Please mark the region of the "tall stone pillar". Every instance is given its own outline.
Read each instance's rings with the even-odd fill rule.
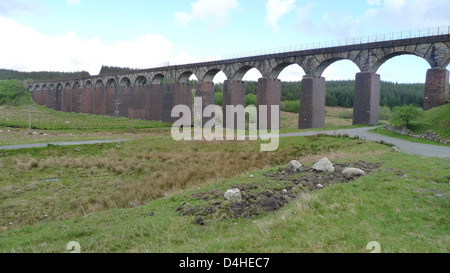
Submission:
[[[238,117],[235,114],[234,121],[234,128],[231,128],[231,121],[227,121],[227,106],[236,106],[240,105],[245,108],[246,101],[245,100],[245,85],[243,81],[237,80],[224,80],[223,99],[222,107],[223,109],[223,116],[224,128],[236,129]]]
[[[190,85],[186,83],[167,83],[163,85],[163,101],[162,118],[162,122],[173,123],[178,119],[178,117],[172,118],[171,115],[173,108],[178,105],[184,105],[189,107],[192,114],[192,89]]]
[[[66,112],[72,112],[72,89],[64,89],[62,90],[61,107],[61,111]]]
[[[309,75],[305,75],[302,80],[301,87],[300,102],[299,125],[299,129],[321,128],[325,126],[325,109],[326,87],[326,82],[325,78],[316,76]]]
[[[59,111],[61,111],[62,107],[62,98],[63,88],[61,87],[57,87],[55,93],[55,99],[54,110]]]
[[[80,113],[89,114],[93,113],[92,112],[92,89],[87,87],[86,87],[82,89],[81,90],[80,102],[81,101]]]
[[[436,68],[432,68],[427,71],[425,89],[424,110],[428,110],[445,104],[449,99],[449,71],[446,69]]]
[[[215,101],[214,84],[213,82],[198,82],[197,85],[196,89],[195,96],[196,97],[202,98],[201,113],[195,113],[194,112],[194,117],[198,114],[202,119],[202,124],[203,126],[210,120],[214,117],[206,118],[203,117],[203,113],[206,107],[210,105],[215,105]]]
[[[362,124],[373,125],[378,124],[379,120],[380,98],[380,75],[374,73],[368,72],[362,72],[356,74],[355,84],[354,103],[354,109],[353,124]]]
[[[99,87],[90,88],[92,89],[93,105],[92,110],[92,114],[96,115],[100,115],[104,114],[104,101],[105,89],[104,85]]]
[[[146,91],[144,86],[134,86],[130,88],[130,97],[129,114],[129,118],[136,119],[145,119],[145,110],[146,100],[145,91]]]
[[[129,117],[129,109],[131,97],[130,91],[131,93],[131,88],[128,86],[120,86],[119,88],[118,86],[117,101],[117,105],[118,115],[116,116],[123,117]]]
[[[280,130],[281,98],[281,81],[275,78],[260,78],[258,81],[257,106],[258,112],[258,128],[264,130]],[[278,125],[272,124],[272,116],[273,114],[271,106],[278,106],[278,120],[274,122],[278,122]],[[261,110],[260,106],[267,106],[267,112],[264,116],[260,115]]]
[[[163,111],[163,94],[164,96],[163,86],[158,84],[154,84],[147,87],[145,87],[146,91],[146,119],[154,121],[162,121]]]

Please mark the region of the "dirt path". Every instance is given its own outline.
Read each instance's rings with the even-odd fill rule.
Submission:
[[[382,141],[396,146],[400,149],[407,154],[414,155],[426,156],[444,158],[450,158],[450,147],[440,146],[413,142],[377,134],[368,131],[374,129],[378,127],[365,127],[363,128],[350,129],[316,132],[294,133],[280,135],[280,137],[310,136],[319,134],[336,135],[348,135],[351,137],[355,137],[357,136],[365,138],[368,141]]]
[[[128,140],[94,140],[90,141],[84,141],[64,142],[49,143],[33,144],[16,145],[6,146],[0,146],[0,150],[10,150],[23,149],[34,148],[47,147],[48,145],[61,146],[66,146],[87,145],[97,144],[108,143],[115,143],[127,141]]]

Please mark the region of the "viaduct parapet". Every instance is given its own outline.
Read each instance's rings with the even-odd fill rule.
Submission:
[[[424,59],[430,66],[426,76],[424,108],[426,110],[445,104],[449,97],[449,72],[446,68],[450,62],[450,27],[443,34],[414,38],[392,40],[322,48],[198,63],[137,70],[120,74],[93,76],[86,78],[69,79],[54,81],[28,82],[27,89],[33,92],[33,98],[36,103],[58,111],[82,113],[168,122],[175,122],[170,113],[174,106],[180,104],[187,105],[192,108],[192,88],[188,83],[189,78],[194,74],[198,80],[196,96],[202,97],[204,103],[214,103],[214,88],[213,79],[221,71],[228,77],[224,84],[224,106],[245,104],[245,93],[243,77],[250,69],[257,68],[263,77],[258,81],[258,105],[281,105],[281,83],[278,77],[285,67],[297,63],[305,72],[301,85],[299,128],[319,128],[325,125],[325,79],[322,75],[326,68],[335,62],[342,60],[349,60],[356,64],[360,71],[355,77],[354,116],[354,124],[377,124],[379,117],[380,89],[380,76],[376,73],[382,65],[391,58],[402,55],[414,55]]]

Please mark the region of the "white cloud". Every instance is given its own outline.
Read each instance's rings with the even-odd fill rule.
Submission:
[[[394,31],[418,29],[450,25],[450,20],[447,12],[450,10],[450,1],[446,0],[385,0],[383,4],[379,6],[374,6],[367,10],[361,18],[361,21],[364,21],[368,25],[375,23],[382,26],[388,27]]]
[[[373,5],[381,5],[381,0],[367,0],[367,4],[372,6]]]
[[[267,14],[265,20],[265,25],[271,27],[273,31],[277,31],[279,30],[278,25],[278,21],[282,16],[295,8],[295,4],[296,0],[269,0],[266,4]]]
[[[311,35],[315,32],[315,26],[314,22],[309,19],[310,14],[314,5],[310,3],[306,5],[297,9],[296,14],[297,18],[295,26],[296,29],[303,32],[308,34]]]
[[[191,3],[192,9],[191,13],[179,12],[174,13],[173,15],[177,23],[184,26],[195,20],[200,20],[206,23],[210,29],[215,29],[223,26],[228,22],[228,18],[230,10],[236,9],[240,4],[235,0],[198,0],[197,2]]]
[[[81,0],[67,0],[67,4],[71,6],[74,5],[81,5]]]
[[[12,69],[22,71],[61,71],[65,72],[88,71],[92,76],[98,73],[102,65],[106,65],[136,68],[147,68],[174,60],[193,58],[185,54],[176,57],[172,49],[172,43],[163,36],[158,34],[146,34],[133,41],[122,41],[107,47],[97,38],[82,40],[74,33],[70,32],[58,37],[49,37],[38,32],[33,29],[19,24],[12,20],[0,16],[0,37],[8,37],[8,43],[0,43],[0,52],[1,68]]]

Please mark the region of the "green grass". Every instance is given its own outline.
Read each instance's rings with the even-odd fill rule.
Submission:
[[[434,108],[430,110],[423,112],[422,116],[411,122],[410,129],[414,134],[419,135],[423,134],[429,130],[432,130],[439,134],[444,138],[448,140],[450,139],[450,104],[447,104],[440,107]],[[370,131],[372,132],[388,136],[415,142],[434,145],[443,146],[450,146],[449,144],[444,144],[430,141],[418,138],[402,135],[397,134],[387,130],[384,128],[378,128]]]
[[[424,158],[389,152],[389,147],[374,143],[356,144],[352,139],[323,137],[307,138],[288,138],[282,140],[280,150],[284,150],[289,158],[300,158],[302,163],[310,166],[323,156],[329,156],[333,162],[349,162],[359,160],[382,163],[381,168],[353,182],[341,184],[310,193],[292,202],[279,211],[250,219],[232,219],[218,220],[208,217],[206,226],[195,225],[195,217],[178,215],[176,208],[183,202],[197,204],[205,201],[192,200],[191,193],[205,192],[215,189],[225,190],[237,184],[263,182],[268,179],[262,175],[266,170],[276,169],[279,165],[274,161],[269,169],[251,169],[226,179],[218,179],[202,185],[174,191],[167,196],[150,201],[139,207],[111,209],[70,218],[65,220],[42,218],[42,222],[0,232],[0,252],[65,252],[66,244],[71,241],[79,241],[82,252],[141,252],[176,253],[291,252],[366,252],[366,245],[371,241],[379,241],[383,252],[449,252],[448,205],[448,172],[450,161],[445,159]],[[65,194],[63,189],[75,183],[86,186],[85,191],[93,190],[92,196],[100,197],[105,193],[100,189],[94,190],[91,186],[100,185],[112,179],[85,177],[79,180],[71,179],[67,176],[69,180],[38,185],[42,189],[29,195],[39,194],[39,201],[47,207],[56,206],[53,202],[45,199],[57,194],[61,204],[69,203],[78,194],[82,194],[81,189]],[[176,150],[190,147],[205,155],[218,149],[216,145],[180,143]],[[31,157],[50,156],[62,156],[68,149],[55,147],[48,151],[40,149],[35,150]],[[157,148],[168,152],[175,148],[164,146],[165,139],[148,141],[151,149]],[[90,156],[95,156],[113,148],[108,146],[82,150]],[[226,149],[251,150],[255,147],[229,143]],[[143,147],[143,142],[131,142],[125,151]],[[130,174],[117,180],[133,184]],[[36,173],[24,174],[23,184]],[[13,156],[26,156],[17,151]],[[327,143],[329,148],[319,148]],[[310,153],[304,149],[311,149],[316,151]],[[3,187],[11,182],[3,181]],[[255,178],[249,178],[249,173],[253,174]],[[445,199],[435,195],[440,193]],[[63,169],[55,168],[55,172]]]
[[[429,130],[433,130],[438,133],[443,137],[450,140],[450,102],[440,107],[437,107],[424,112],[423,116],[412,122],[411,126],[411,130],[416,134],[422,134]]]

